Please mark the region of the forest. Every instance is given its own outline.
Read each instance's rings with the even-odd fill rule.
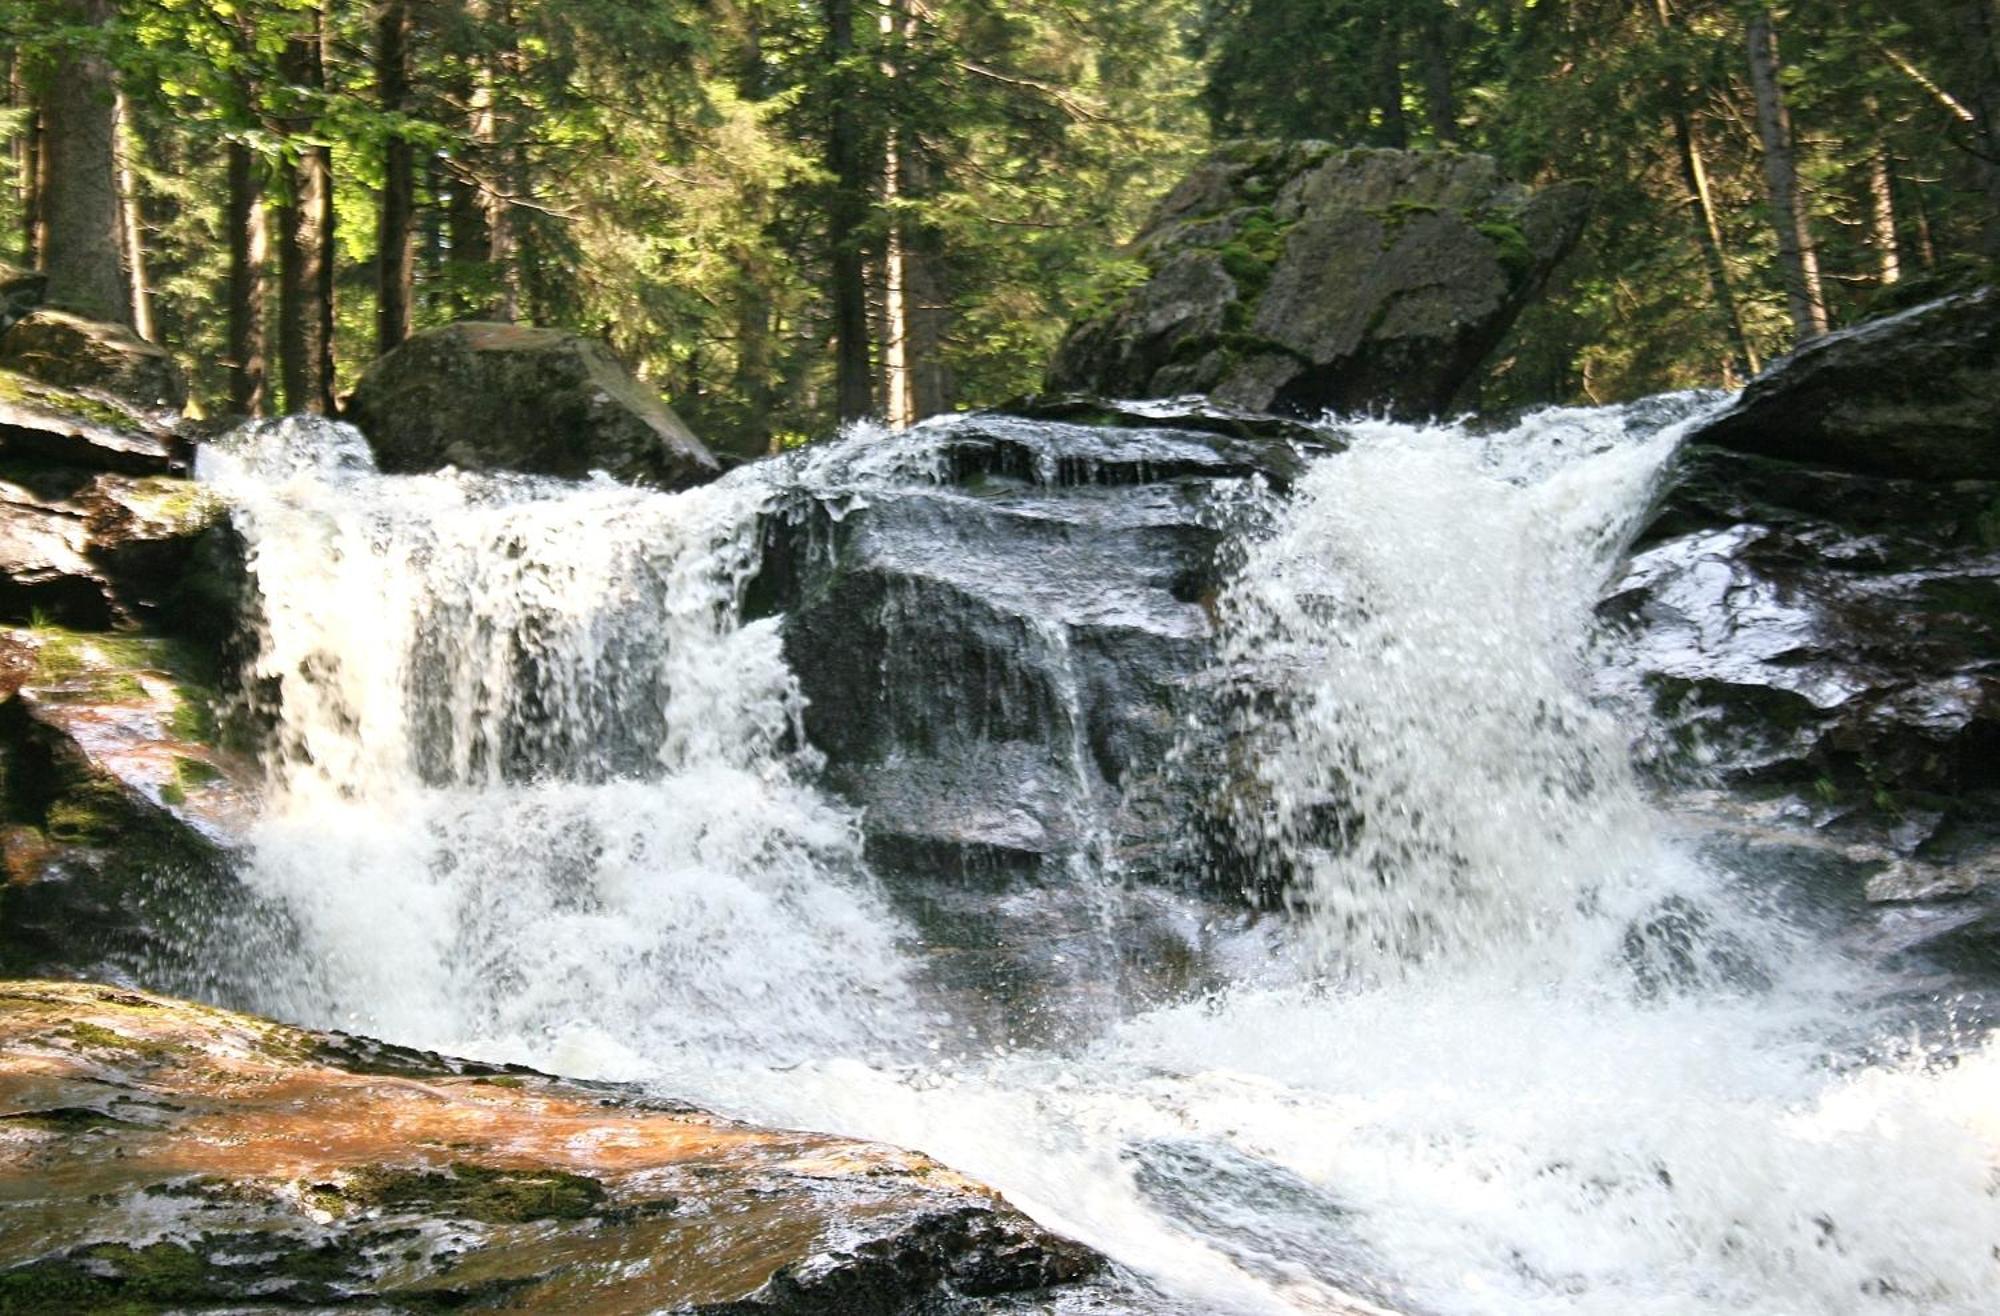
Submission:
[[[1979,277],[2000,248],[2000,16],[1991,0],[1806,0],[1787,6],[1708,0],[386,0],[3,0],[0,18],[6,89],[0,255],[51,275],[50,299],[130,325],[177,356],[206,415],[332,410],[365,365],[418,329],[467,317],[537,323],[600,334],[717,449],[746,455],[800,442],[867,415],[895,426],[1032,392],[1066,323],[1139,277],[1123,248],[1159,197],[1210,146],[1241,136],[1490,153],[1519,181],[1584,180],[1596,194],[1585,241],[1503,347],[1496,405],[1629,398],[1666,389],[1737,384],[1799,340]]]

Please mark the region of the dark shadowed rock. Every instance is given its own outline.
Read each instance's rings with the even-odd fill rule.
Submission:
[[[2000,478],[2000,293],[1990,288],[1947,298],[1814,340],[1780,361],[1746,387],[1736,406],[1693,436],[1696,443],[1866,475],[1936,481]]]
[[[48,281],[45,273],[25,269],[0,261],[0,334],[41,305]]]
[[[1134,248],[1149,274],[1144,282],[1074,325],[1048,371],[1051,389],[1138,398],[1204,393],[1229,406],[1294,414],[1378,412],[1414,419],[1450,411],[1517,316],[1580,235],[1589,205],[1586,189],[1566,185],[1535,191],[1504,181],[1486,156],[1348,149],[1308,143],[1234,143],[1209,158],[1164,200]]]
[[[187,401],[186,379],[165,349],[146,342],[124,326],[89,319],[48,307],[29,312],[0,335],[0,365],[54,386],[97,390],[140,407],[178,411]]]
[[[105,392],[49,384],[0,367],[0,458],[11,465],[22,462],[141,475],[165,474],[184,468],[187,446],[172,415],[136,407]]]
[[[1649,694],[1678,740],[1661,749],[1667,760],[1757,790],[1791,794],[1802,817],[1883,837],[1902,851],[1947,856],[1994,839],[1993,808],[2000,785],[2000,482],[1893,480],[1698,446],[1683,452],[1677,481],[1601,610],[1626,637],[1610,678]]]
[[[2000,840],[1993,806],[2000,801],[2000,296],[1989,289],[1943,299],[1815,341],[1773,366],[1717,418],[1694,430],[1671,487],[1605,609],[1631,641],[1620,673],[1652,696],[1681,740],[1665,756],[1767,791],[1790,793],[1801,816],[1877,837],[1905,855],[1950,861]]]
[[[577,334],[509,324],[466,322],[422,332],[371,366],[350,397],[345,416],[365,432],[384,472],[422,472],[452,466],[468,470],[524,472],[576,478],[600,469],[619,479],[675,490],[701,483],[721,473],[717,461],[660,398],[632,377],[601,342]]]
[[[1137,851],[1157,823],[1128,813],[1145,793],[1136,777],[1159,770],[1175,740],[1180,689],[1207,664],[1212,624],[1206,607],[1226,571],[1217,551],[1259,506],[1257,490],[1286,485],[1330,439],[1244,436],[1225,418],[1211,432],[1158,420],[1150,428],[1112,428],[993,415],[957,419],[928,430],[930,478],[898,483],[892,496],[849,497],[838,484],[802,483],[780,507],[752,599],[760,609],[785,612],[787,648],[809,701],[804,724],[837,787],[864,806],[871,849],[956,873],[1031,868],[1075,854],[1098,816],[1121,815],[1115,844]],[[868,459],[865,440],[804,457]]]
[[[570,1083],[518,1068],[474,1064],[337,1034],[310,1032],[143,993],[82,984],[15,981],[0,989],[0,1212],[0,1308],[10,1312],[257,1310],[479,1311],[894,1316],[988,1311],[987,1298],[1071,1285],[1101,1269],[1096,1253],[1044,1231],[995,1194],[919,1154],[836,1137],[756,1128],[620,1087]]]

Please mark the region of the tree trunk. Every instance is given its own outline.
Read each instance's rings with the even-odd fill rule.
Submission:
[[[906,428],[917,420],[912,392],[908,310],[906,295],[905,222],[898,209],[902,193],[901,143],[897,126],[892,120],[887,132],[881,179],[881,194],[887,220],[883,258],[882,332],[883,419],[893,430]],[[902,0],[886,0],[879,18],[884,47],[893,51],[908,19]],[[885,77],[893,80],[899,74],[892,58],[885,58],[881,66]]]
[[[334,233],[331,148],[309,143],[298,147],[290,172],[290,186],[280,210],[281,243],[280,318],[279,340],[286,406],[289,410],[328,414],[333,411],[333,287],[332,248]],[[324,84],[324,12],[315,11],[313,28],[289,41],[281,58],[281,74],[294,85],[317,89]]]
[[[773,407],[772,382],[773,370],[772,311],[766,284],[768,273],[757,253],[739,247],[733,263],[741,275],[734,300],[736,315],[736,349],[733,394],[742,400],[746,413],[745,448],[775,452],[779,447],[771,422]]]
[[[1992,0],[1961,0],[1958,10],[1962,40],[1971,63],[1972,79],[1967,100],[1973,116],[1972,155],[1985,198],[1981,232],[1983,254],[1990,260],[2000,260],[2000,22],[1996,22]]]
[[[856,115],[854,78],[847,64],[856,51],[852,0],[823,0],[827,29],[827,59],[834,72],[828,89],[831,102],[828,124],[827,161],[834,184],[827,208],[830,278],[836,365],[836,416],[843,423],[864,418],[872,412],[871,359],[863,240],[871,183],[861,128]]]
[[[1779,81],[1779,60],[1776,34],[1768,11],[1758,11],[1749,27],[1749,63],[1756,101],[1758,130],[1763,147],[1767,196],[1778,241],[1780,264],[1797,340],[1803,341],[1825,334],[1828,324],[1817,263],[1817,255],[1798,195],[1796,162],[1789,119]]]
[[[230,251],[228,287],[228,356],[231,408],[240,415],[263,416],[268,412],[263,301],[267,238],[255,159],[248,145],[232,141],[227,148],[228,194],[225,213]]]
[[[1408,149],[1409,131],[1403,104],[1404,84],[1401,65],[1402,53],[1401,19],[1392,7],[1385,14],[1378,35],[1375,73],[1377,106],[1380,116],[1383,145],[1396,149]]]
[[[1449,27],[1450,11],[1436,0],[1426,5],[1419,31],[1419,55],[1426,120],[1434,139],[1442,146],[1455,146],[1460,142],[1454,87]]]
[[[520,295],[512,201],[517,188],[515,153],[506,139],[511,131],[500,101],[511,63],[511,15],[503,0],[471,0],[467,10],[484,28],[483,38],[499,42],[498,48],[483,53],[477,64],[471,102],[479,207],[483,223],[484,248],[480,255],[492,284],[491,296],[482,313],[491,318],[510,322],[518,318]]]
[[[116,143],[123,241],[131,293],[131,323],[137,336],[147,341],[155,341],[157,337],[148,277],[140,184],[133,160],[140,148],[131,126],[129,103],[121,91],[115,101]]]
[[[46,301],[92,318],[130,324],[132,301],[122,262],[123,218],[119,200],[115,144],[116,86],[112,65],[98,54],[67,51],[57,61],[44,96],[44,168],[42,266],[48,276]],[[57,0],[57,15],[78,26],[105,26],[112,16],[111,0]]]
[[[942,272],[942,255],[938,233],[928,225],[905,225],[903,248],[905,309],[912,417],[917,420],[952,410],[955,400],[952,378],[944,356],[951,311]],[[928,195],[932,186],[931,167],[921,150],[914,145],[902,153],[900,172],[902,194],[909,199]]]
[[[1758,356],[1745,331],[1727,267],[1723,239],[1705,164],[1690,116],[1682,106],[1675,105],[1672,116],[1684,181],[1696,205],[1698,214],[1697,234],[1713,299],[1723,319],[1732,355],[1731,369],[1745,380],[1761,369]]]
[[[1700,141],[1688,105],[1687,89],[1681,70],[1675,69],[1668,74],[1667,100],[1683,181],[1697,210],[1697,238],[1712,299],[1723,320],[1730,352],[1724,371],[1726,383],[1736,384],[1754,375],[1761,368],[1757,353],[1748,340],[1728,270],[1723,237]],[[1671,32],[1674,22],[1667,0],[1655,0],[1655,13],[1662,32]]]
[[[1894,202],[1893,166],[1885,148],[1871,153],[1869,164],[1869,193],[1872,239],[1876,251],[1880,283],[1886,286],[1899,282],[1901,276],[1899,242]]]
[[[415,261],[415,166],[413,145],[398,128],[391,128],[384,145],[384,180],[379,212],[378,263],[377,352],[385,355],[406,340],[411,330]],[[378,20],[376,60],[379,102],[385,115],[407,115],[410,107],[409,47],[411,28],[408,0],[386,0]]]
[[[24,264],[33,269],[38,263],[40,199],[39,195],[40,129],[39,105],[22,72],[21,60],[15,59],[10,70],[10,103],[24,114],[22,131],[11,143],[20,216],[20,238]]]

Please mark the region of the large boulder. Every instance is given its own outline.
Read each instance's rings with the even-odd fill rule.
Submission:
[[[2000,802],[2000,329],[2000,296],[1986,290],[1944,299],[1817,340],[1773,366],[1713,420],[1693,431],[1669,488],[1604,610],[1628,635],[1614,678],[1650,693],[1677,733],[1665,760],[1691,755],[1705,773],[1788,800],[1800,816],[1850,835],[1872,836],[1919,860],[1955,858],[2000,842],[1993,811]]]
[[[1325,143],[1231,144],[1207,159],[1165,199],[1134,246],[1145,280],[1072,326],[1049,369],[1049,387],[1132,399],[1202,393],[1241,408],[1297,414],[1380,412],[1411,419],[1444,413],[1465,396],[1487,357],[1581,233],[1589,203],[1586,189],[1566,184],[1534,191],[1502,179],[1492,159],[1478,155],[1337,149]]]
[[[796,1314],[1021,1311],[1012,1295],[1074,1285],[1102,1268],[1097,1254],[1041,1229],[995,1194],[918,1154],[837,1137],[746,1126],[627,1088],[582,1084],[293,1028],[134,991],[32,980],[0,986],[0,1194],[11,1223],[0,1235],[0,1310],[23,1313],[306,1310]]]
[[[1811,341],[1777,363],[1745,388],[1736,405],[1693,437],[1696,443],[1866,475],[1934,481],[2000,478],[2000,292],[1988,288],[1943,299]]]
[[[54,386],[95,390],[139,407],[179,411],[187,401],[187,383],[178,366],[164,349],[141,339],[128,328],[45,307],[31,311],[0,335],[0,366]]]
[[[600,469],[619,479],[675,490],[702,483],[721,473],[719,463],[661,399],[634,379],[601,341],[557,330],[498,323],[464,322],[419,333],[369,367],[348,402],[345,416],[366,434],[383,471],[418,472],[453,466],[468,470],[521,472],[578,478]]]

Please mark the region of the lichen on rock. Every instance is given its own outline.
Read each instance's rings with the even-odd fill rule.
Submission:
[[[1589,199],[1583,187],[1557,186],[1534,191],[1505,181],[1487,157],[1446,152],[1344,151],[1316,142],[1237,142],[1216,151],[1164,200],[1132,249],[1150,276],[1117,300],[1095,306],[1072,327],[1049,370],[1049,388],[1137,399],[1203,392],[1230,406],[1295,414],[1379,412],[1410,419],[1440,414],[1464,399],[1482,364],[1580,234]]]

